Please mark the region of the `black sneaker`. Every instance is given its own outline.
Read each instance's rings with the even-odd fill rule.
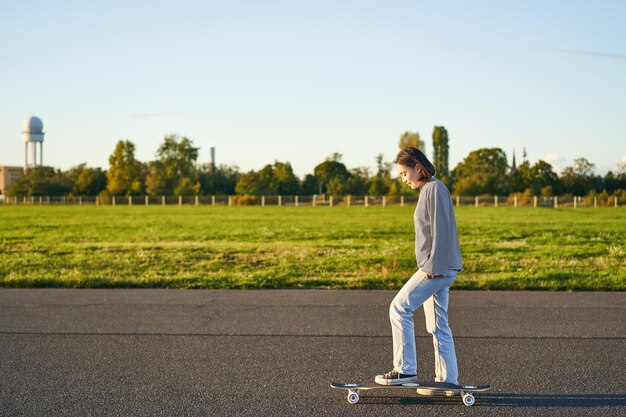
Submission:
[[[381,385],[400,385],[408,383],[413,383],[417,382],[417,376],[415,375],[406,374],[398,373],[395,369],[383,375],[377,375],[375,378],[375,382]]]

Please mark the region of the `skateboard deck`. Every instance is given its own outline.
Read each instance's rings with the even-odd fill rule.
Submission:
[[[419,390],[423,389],[437,391],[459,393],[466,407],[474,404],[475,400],[473,393],[486,391],[492,388],[488,385],[478,386],[461,386],[447,383],[423,382],[408,383],[400,385],[381,385],[376,383],[352,384],[333,382],[329,385],[333,388],[348,390],[348,400],[351,404],[355,404],[360,400],[359,391],[363,390],[394,389],[414,389]]]

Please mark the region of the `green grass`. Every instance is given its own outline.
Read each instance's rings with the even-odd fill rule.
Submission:
[[[152,207],[0,206],[0,287],[157,287],[198,288],[399,288],[415,271],[413,249],[414,236],[412,219],[413,207],[228,207],[156,206]],[[620,208],[584,209],[481,208],[461,207],[456,211],[465,269],[454,282],[457,289],[607,290],[626,291],[626,210]]]

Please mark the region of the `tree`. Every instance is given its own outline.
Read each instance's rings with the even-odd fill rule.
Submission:
[[[624,190],[626,193],[626,172],[622,172],[617,175],[615,179],[616,183],[615,188],[616,186],[616,190]]]
[[[419,133],[415,132],[406,131],[400,136],[399,145],[400,150],[401,150],[407,147],[414,147],[419,149],[423,152],[425,152],[425,143],[421,139]]]
[[[196,163],[199,149],[193,146],[193,141],[186,137],[181,138],[177,135],[173,134],[165,137],[163,142],[157,152],[158,160],[151,164],[150,171],[146,180],[147,190],[149,194],[156,195],[160,194],[191,195],[199,193],[201,185],[198,179],[198,171],[196,167]]]
[[[165,136],[162,143],[157,152],[158,160],[150,163],[149,173],[146,179],[146,186],[148,194],[155,195],[164,194],[185,195],[196,195],[200,193],[201,185],[198,179],[198,170],[196,167],[196,161],[198,158],[198,148],[194,147],[191,139],[173,134]]]
[[[450,179],[448,161],[449,150],[448,139],[448,133],[444,126],[435,126],[432,134],[433,142],[433,162],[438,178],[447,185],[450,185]]]
[[[319,188],[320,182],[319,178],[312,174],[306,174],[302,183],[302,190],[303,194],[307,195],[311,195],[319,193]]]
[[[574,170],[576,174],[582,177],[589,177],[593,174],[593,170],[596,164],[591,163],[585,158],[581,158],[574,159]]]
[[[347,193],[349,182],[351,175],[346,166],[335,158],[328,158],[326,161],[318,165],[314,169],[314,174],[318,179],[321,190],[317,191],[323,193],[327,192],[335,194],[341,190],[342,193]],[[329,190],[328,188],[331,181],[333,181],[332,188]]]
[[[501,195],[508,194],[509,188],[507,182],[507,173],[508,165],[505,152],[499,148],[483,148],[472,152],[461,162],[457,166],[453,171],[453,176],[455,179],[454,191],[459,194],[464,195],[477,195],[482,194]]]
[[[347,182],[348,182],[347,193],[351,195],[362,195],[366,194],[371,177],[370,173],[370,169],[367,167],[361,167],[357,168],[350,169],[350,176]]]
[[[193,147],[193,141],[186,137],[180,137],[174,133],[165,137],[163,142],[156,153],[165,166],[168,175],[175,178],[189,177],[195,174],[196,168],[195,166],[198,155],[199,148]]]
[[[328,161],[341,162],[341,161],[343,158],[342,154],[338,153],[339,152],[335,152],[325,159]]]
[[[47,166],[31,168],[26,170],[22,176],[15,181],[7,188],[5,192],[7,196],[62,196],[71,191],[72,185],[70,181],[65,177],[61,171]]]
[[[579,178],[576,174],[573,167],[567,166],[561,173],[560,177],[562,181],[564,188],[565,192],[571,193],[578,196],[586,195],[586,187],[582,183]]]
[[[106,188],[106,176],[101,168],[88,168],[84,162],[72,168],[64,174],[72,185],[71,193],[74,195],[89,196],[93,196],[97,195]]]
[[[142,190],[142,184],[140,180],[141,168],[141,163],[135,159],[134,155],[135,151],[135,145],[128,140],[119,140],[113,153],[109,158],[110,169],[106,172],[107,182],[107,189],[111,195],[126,195],[139,194]]]
[[[376,158],[377,169],[377,173],[374,177],[370,179],[367,193],[368,195],[377,196],[384,195],[388,194],[391,188],[393,181],[391,177],[392,164],[383,162],[383,154],[378,154]]]
[[[539,195],[540,191],[542,187],[550,187],[555,195],[560,195],[562,190],[562,185],[560,180],[557,175],[553,170],[552,165],[542,160],[538,160],[532,167],[530,170],[530,174],[528,182],[528,187],[530,187],[534,195]],[[521,168],[523,164],[519,166]]]
[[[199,195],[201,186],[200,182],[196,182],[194,183],[190,177],[182,177],[178,184],[174,190],[174,195],[179,196],[195,195]]]
[[[381,176],[376,176],[371,179],[370,184],[367,194],[373,196],[379,196],[388,194],[390,190],[391,181],[387,182]]]
[[[522,192],[528,188],[532,180],[531,169],[529,161],[523,161],[515,170],[511,169],[509,176],[510,180],[510,185],[511,191],[516,192]]]
[[[299,179],[293,173],[290,163],[283,163],[276,161],[273,166],[268,164],[258,172],[250,171],[249,173],[242,175],[236,185],[235,190],[237,194],[246,195],[288,195],[299,194],[301,187]]]
[[[295,195],[300,194],[302,187],[300,181],[293,172],[292,166],[289,162],[283,163],[276,161],[274,165],[273,175],[271,183],[271,188],[275,189],[278,195]]]
[[[169,185],[165,177],[165,169],[161,161],[152,161],[148,163],[148,172],[146,176],[145,182],[146,190],[147,194],[152,195],[161,195],[172,194],[172,190],[167,186]]]
[[[586,195],[592,188],[592,180],[594,164],[593,164],[584,158],[577,158],[574,162],[574,166],[569,166],[564,169],[561,174],[561,179],[565,191],[578,196]]]
[[[394,179],[389,189],[388,194],[390,196],[399,196],[403,194],[403,191],[401,182],[400,182],[398,178]]]
[[[340,177],[336,177],[330,179],[326,185],[326,192],[330,195],[345,195],[350,194],[350,184],[348,180]]]
[[[235,193],[241,195],[262,195],[267,194],[267,184],[262,184],[261,179],[259,173],[251,171],[242,175],[241,175],[235,186]]]
[[[618,188],[618,181],[616,177],[613,173],[612,171],[608,171],[603,180],[604,189],[607,193],[611,194],[615,192]]]
[[[393,164],[389,162],[384,162],[383,159],[384,158],[383,154],[378,154],[376,157],[377,172],[376,176],[383,177],[391,177],[391,171],[393,167]]]
[[[235,193],[235,187],[241,175],[240,174],[237,167],[234,166],[222,165],[215,167],[211,164],[203,164],[199,170],[199,179],[201,186],[202,193],[205,195],[213,195],[217,194],[226,195],[230,195]]]

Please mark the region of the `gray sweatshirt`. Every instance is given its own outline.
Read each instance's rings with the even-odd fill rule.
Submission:
[[[415,247],[417,266],[424,272],[434,275],[447,275],[449,269],[462,270],[462,264],[460,248],[452,200],[449,192],[446,186],[436,178],[432,177],[422,186],[414,216],[415,233],[416,233]]]

